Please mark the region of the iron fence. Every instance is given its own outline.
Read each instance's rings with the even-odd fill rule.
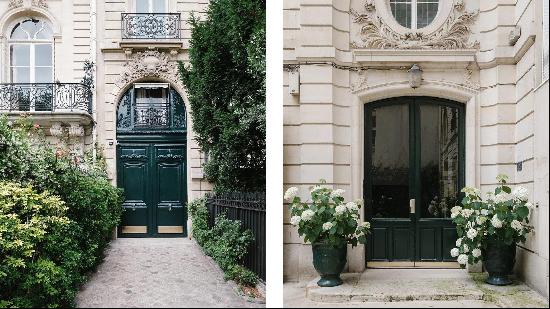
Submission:
[[[179,13],[122,13],[121,19],[122,23],[122,39],[180,39],[181,19]]]
[[[225,214],[228,219],[241,221],[243,230],[250,229],[254,236],[254,240],[249,249],[243,261],[243,265],[254,272],[265,281],[266,273],[266,219],[265,215],[266,211],[266,207],[265,192],[259,192],[257,193],[232,193],[216,194],[212,193],[207,195],[207,205],[209,212],[209,228],[213,227],[215,218],[220,214]]]
[[[8,83],[6,84],[0,84],[0,111],[4,112],[21,111],[71,111],[78,110],[92,113],[92,92],[88,86],[78,83]]]

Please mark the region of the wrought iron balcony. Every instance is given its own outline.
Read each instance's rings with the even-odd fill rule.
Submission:
[[[92,92],[88,86],[78,83],[9,83],[7,84],[0,84],[0,112],[6,112],[27,111],[31,112],[38,111],[47,111],[52,112],[61,111],[65,112],[70,111],[83,111],[92,114]]]
[[[180,13],[122,13],[122,39],[180,39]]]

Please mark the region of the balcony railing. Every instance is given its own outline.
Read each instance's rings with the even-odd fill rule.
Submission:
[[[122,39],[180,39],[180,13],[122,13]]]
[[[38,111],[47,111],[51,112],[60,111],[84,111],[92,114],[92,92],[89,87],[83,84],[75,83],[9,83],[7,84],[0,84],[0,112],[29,111],[29,112]]]

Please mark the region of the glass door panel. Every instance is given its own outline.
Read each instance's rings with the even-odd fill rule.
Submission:
[[[391,105],[371,109],[371,128],[369,133],[371,138],[371,151],[372,155],[371,164],[372,198],[372,218],[409,218],[409,114],[408,105]]]
[[[420,135],[421,147],[420,160],[421,192],[419,201],[421,205],[420,214],[422,218],[450,218],[450,209],[457,204],[459,191],[459,149],[458,108],[434,105],[420,105]]]

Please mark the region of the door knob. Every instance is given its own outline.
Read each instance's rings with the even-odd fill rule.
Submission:
[[[410,213],[413,214],[415,213],[415,199],[410,199],[409,204],[410,209]]]

